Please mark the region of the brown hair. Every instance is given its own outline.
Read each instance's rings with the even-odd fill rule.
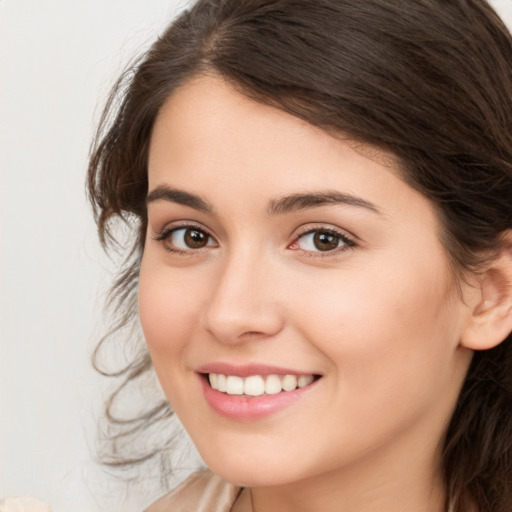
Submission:
[[[485,0],[323,0],[201,0],[175,20],[144,57],[119,80],[106,108],[91,155],[88,184],[102,242],[106,247],[116,243],[110,224],[116,218],[124,219],[134,234],[110,298],[119,316],[111,334],[124,329],[136,317],[135,304],[138,271],[146,227],[147,162],[149,141],[155,117],[170,94],[194,75],[211,72],[219,74],[248,97],[284,110],[328,131],[338,132],[391,151],[399,158],[405,181],[430,199],[437,209],[442,229],[441,237],[459,275],[474,271],[501,247],[503,233],[512,227],[512,38],[503,23]],[[448,503],[452,512],[466,512],[473,503],[480,512],[503,512],[512,510],[512,341],[510,334],[497,348],[475,354],[444,442],[443,467]],[[114,374],[124,379],[107,405],[107,416],[116,428],[110,435],[118,443],[149,426],[168,421],[173,413],[164,399],[135,417],[122,420],[111,412],[124,387],[151,371],[148,353],[143,349],[124,367]],[[124,462],[144,461],[160,453],[156,445]]]

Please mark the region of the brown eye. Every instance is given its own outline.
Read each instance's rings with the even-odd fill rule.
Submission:
[[[208,246],[209,237],[206,233],[198,229],[193,228],[189,228],[185,230],[184,237],[184,242],[187,247],[191,249],[199,249]]]
[[[310,253],[327,252],[333,252],[338,249],[342,249],[354,246],[354,243],[347,237],[342,234],[332,230],[320,229],[315,229],[301,235],[296,242],[296,246],[302,250]]]
[[[199,250],[208,247],[216,247],[216,242],[209,234],[203,230],[192,226],[193,227],[183,227],[171,229],[162,234],[157,240],[161,241],[169,251],[188,251]]]
[[[314,247],[320,251],[330,251],[336,249],[339,245],[340,240],[338,236],[332,233],[319,231],[314,233],[313,239]]]

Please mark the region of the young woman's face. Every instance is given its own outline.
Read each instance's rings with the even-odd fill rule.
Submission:
[[[436,462],[436,450],[454,406],[472,355],[458,344],[470,312],[450,271],[447,255],[439,240],[439,226],[431,203],[401,180],[391,156],[332,136],[288,114],[245,98],[220,80],[212,77],[193,80],[173,95],[162,108],[152,135],[149,160],[148,230],[140,274],[139,303],[141,323],[158,377],[168,398],[207,463],[215,472],[235,483],[258,486],[296,482],[326,474],[354,475],[380,468],[383,479],[422,467],[432,470]]]

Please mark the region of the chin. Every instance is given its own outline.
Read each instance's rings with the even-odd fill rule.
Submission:
[[[246,468],[248,467],[237,469],[215,465],[208,468],[223,479],[230,483],[240,487],[248,487],[252,488],[273,486],[286,484],[295,480],[288,475],[284,475],[283,471],[269,471],[265,468]]]
[[[288,484],[295,481],[300,480],[305,477],[300,468],[295,462],[288,460],[288,457],[276,457],[275,452],[273,457],[268,454],[262,458],[260,454],[255,454],[248,450],[242,450],[232,454],[228,450],[224,450],[222,454],[210,455],[212,454],[206,454],[203,459],[210,470],[225,480],[235,485],[243,487],[263,487]]]

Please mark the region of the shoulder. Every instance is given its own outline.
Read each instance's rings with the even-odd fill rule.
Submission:
[[[152,504],[145,512],[229,512],[241,491],[240,488],[228,483],[212,473],[208,469],[194,473],[173,491]]]
[[[52,512],[49,506],[36,499],[30,498],[12,498],[0,499],[0,512]]]

